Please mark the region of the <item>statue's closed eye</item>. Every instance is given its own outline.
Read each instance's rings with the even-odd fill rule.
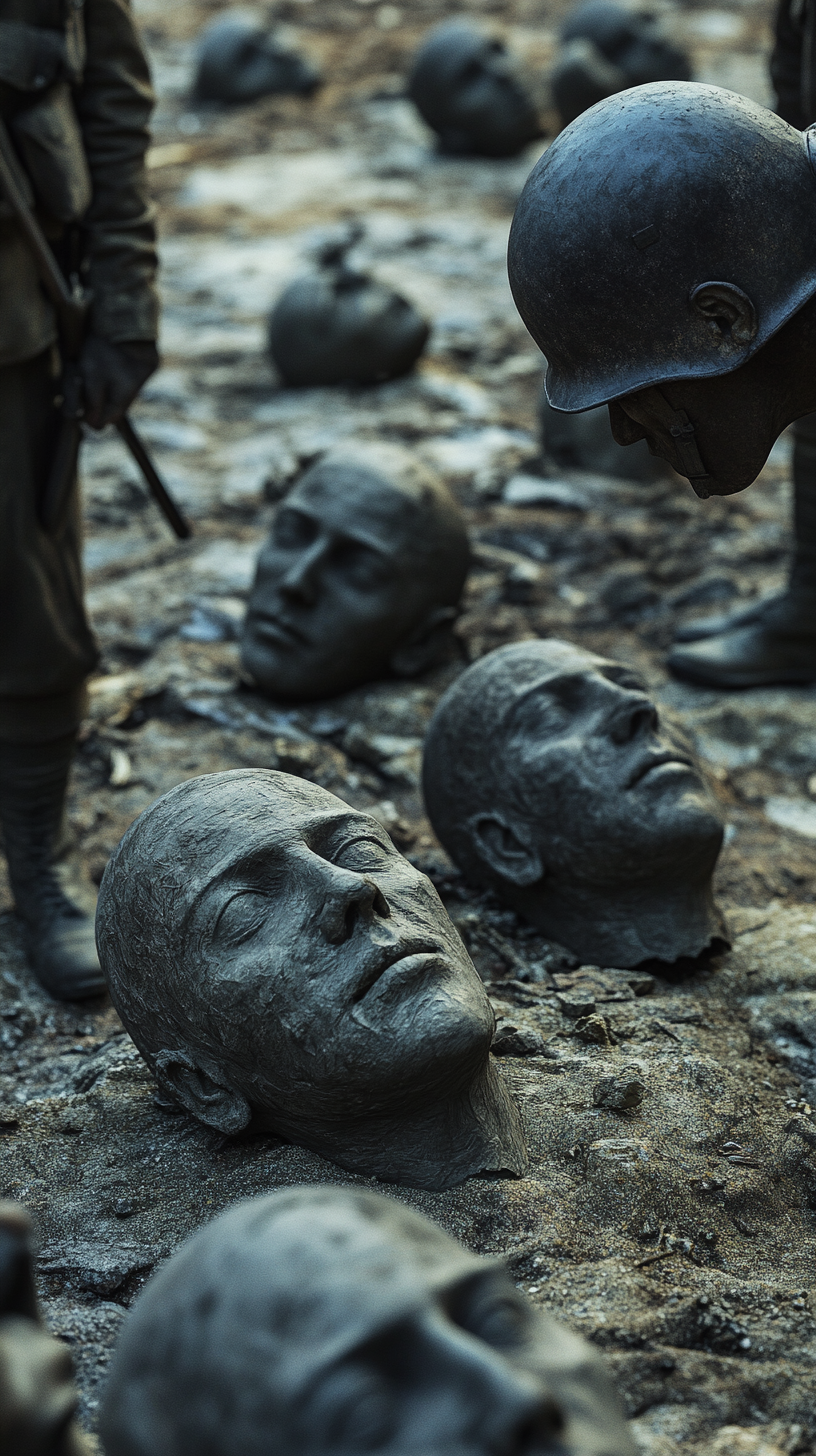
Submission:
[[[373,835],[359,837],[344,843],[331,856],[332,862],[341,867],[363,873],[390,868],[395,854]]]
[[[271,902],[268,894],[249,889],[235,892],[219,912],[213,931],[213,938],[226,946],[237,946],[252,938],[263,926],[268,916]]]

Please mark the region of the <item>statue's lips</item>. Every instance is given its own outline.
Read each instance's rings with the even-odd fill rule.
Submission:
[[[693,770],[694,766],[690,758],[676,752],[666,751],[668,752],[650,754],[646,759],[639,764],[628,780],[627,789],[631,789],[653,771],[667,765],[680,766]]]
[[[248,623],[250,629],[259,639],[280,645],[293,646],[311,646],[309,639],[304,631],[286,618],[274,616],[251,613]]]
[[[361,979],[353,998],[355,1004],[365,999],[375,986],[384,989],[384,982],[390,990],[400,983],[406,984],[414,982],[417,978],[425,979],[432,963],[444,961],[444,955],[438,946],[425,944],[418,946],[395,946],[381,956],[376,963],[369,966]]]

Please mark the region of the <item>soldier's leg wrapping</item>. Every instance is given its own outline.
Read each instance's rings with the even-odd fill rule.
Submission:
[[[83,712],[85,679],[98,656],[83,606],[78,492],[74,489],[65,524],[53,538],[44,534],[37,523],[37,500],[46,479],[59,422],[53,403],[57,380],[51,352],[25,363],[0,367],[0,727],[0,824],[16,906],[24,927],[30,962],[40,981],[55,995],[69,998],[98,994],[103,985],[94,948],[91,922],[66,898],[59,885],[54,862],[76,732]]]
[[[760,600],[736,613],[691,624],[678,633],[676,645],[669,656],[669,666],[680,676],[708,685],[727,687],[762,686],[776,683],[816,681],[816,413],[797,421],[793,427],[794,549],[785,590]]]

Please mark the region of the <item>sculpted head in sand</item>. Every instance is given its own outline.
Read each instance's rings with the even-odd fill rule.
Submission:
[[[502,647],[467,669],[442,698],[429,728],[424,755],[424,792],[429,815],[440,840],[460,867],[475,880],[494,886],[510,905],[589,962],[628,967],[653,958],[670,962],[700,953],[722,934],[710,883],[723,837],[723,823],[688,746],[678,729],[664,724],[641,678],[630,668],[559,640],[534,640]]]
[[[136,1303],[117,1347],[104,1399],[101,1429],[107,1456],[235,1456],[346,1456],[367,1451],[373,1456],[441,1456],[635,1456],[632,1441],[599,1357],[586,1342],[529,1305],[497,1261],[478,1258],[417,1212],[370,1191],[324,1186],[281,1190],[231,1209],[193,1237],[156,1275]]]
[[[460,508],[439,478],[400,446],[360,444],[337,448],[309,469],[280,505],[270,534],[260,556],[243,634],[242,663],[251,680],[274,697],[302,701],[336,694],[364,682],[393,673],[409,677],[432,665],[446,649],[469,564],[467,533]]]
[[[430,881],[397,852],[380,824],[317,786],[284,773],[252,769],[209,775],[182,783],[148,808],[128,831],[105,872],[96,916],[100,958],[116,1008],[163,1089],[199,1120],[228,1134],[250,1127],[277,1133],[355,1171],[423,1187],[445,1188],[483,1170],[519,1172],[527,1164],[518,1115],[488,1055],[495,1020],[482,984]]]

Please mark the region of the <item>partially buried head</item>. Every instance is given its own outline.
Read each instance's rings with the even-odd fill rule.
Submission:
[[[424,796],[435,831],[458,864],[476,880],[492,884],[522,913],[588,960],[610,965],[631,965],[653,957],[670,961],[702,951],[719,929],[711,897],[711,877],[722,839],[723,824],[687,745],[677,729],[663,725],[639,675],[629,667],[557,640],[534,640],[503,647],[471,666],[444,695],[429,728],[424,757]]]
[[[282,1190],[232,1209],[195,1236],[152,1281],[137,1302],[116,1351],[100,1424],[108,1456],[265,1456],[349,1456],[363,1451],[388,1456],[457,1452],[459,1456],[633,1456],[632,1441],[598,1356],[584,1341],[530,1306],[498,1263],[472,1255],[423,1216],[377,1193],[323,1186]]]
[[[427,124],[437,133],[442,151],[498,157],[514,156],[542,132],[535,107],[517,65],[498,36],[458,17],[434,28],[427,34],[414,59],[408,82],[408,93]]]
[[[273,1131],[360,1171],[430,1187],[448,1186],[484,1168],[519,1172],[525,1161],[517,1114],[488,1059],[494,1019],[480,980],[431,883],[396,851],[379,823],[316,786],[273,770],[237,770],[186,781],[148,808],[125,835],[103,877],[97,914],[99,954],[115,1005],[162,1087],[200,1120],[229,1134],[251,1127]]]
[[[243,634],[242,660],[245,671],[261,689],[279,698],[304,700],[329,696],[390,672],[409,676],[432,664],[445,648],[469,566],[469,548],[462,512],[440,480],[401,448],[384,444],[337,448],[311,467],[279,506],[270,535],[260,555]]]

